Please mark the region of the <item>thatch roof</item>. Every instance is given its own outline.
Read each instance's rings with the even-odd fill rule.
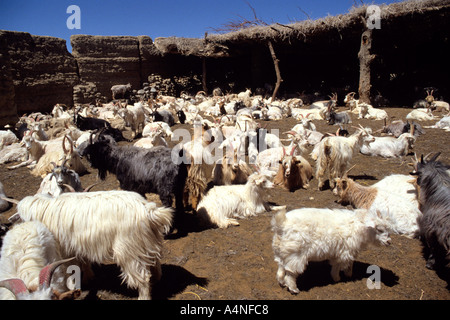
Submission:
[[[225,57],[229,55],[229,47],[231,43],[250,42],[264,42],[268,40],[279,42],[305,41],[322,33],[328,32],[332,30],[343,30],[356,27],[363,30],[364,26],[363,22],[365,18],[368,5],[364,5],[359,7],[352,7],[347,14],[342,14],[334,16],[329,16],[314,20],[306,20],[285,25],[277,23],[264,26],[257,26],[245,28],[235,31],[222,34],[209,34],[206,39],[170,37],[168,38],[157,38],[154,42],[157,48],[163,54],[172,54],[191,55],[203,57]],[[391,20],[411,14],[421,14],[432,11],[436,11],[450,8],[450,0],[410,0],[388,5],[380,5],[382,21]]]

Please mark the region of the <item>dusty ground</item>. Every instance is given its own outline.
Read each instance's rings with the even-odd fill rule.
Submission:
[[[297,283],[301,292],[295,296],[279,286],[275,278],[277,266],[273,259],[271,243],[272,237],[270,222],[273,213],[269,212],[247,220],[240,221],[240,226],[221,229],[192,230],[185,237],[170,236],[166,238],[162,265],[163,277],[153,290],[153,299],[188,300],[239,300],[244,299],[287,300],[340,300],[344,299],[367,300],[417,300],[421,299],[450,300],[449,285],[433,271],[426,268],[420,240],[393,235],[391,247],[371,247],[362,252],[354,264],[353,276],[334,284],[330,275],[330,267],[326,262],[310,264],[305,273],[298,278]],[[361,184],[370,185],[393,173],[407,174],[411,168],[406,164],[411,161],[411,156],[401,159],[384,159],[356,154],[352,161],[356,166],[349,175]],[[301,189],[291,193],[276,187],[268,193],[268,200],[279,205],[287,205],[287,210],[303,207],[340,207],[330,189],[317,192],[317,180],[313,179],[308,190]],[[83,287],[82,299],[136,299],[137,292],[126,288],[117,277],[119,271],[113,266],[97,266],[96,270],[96,280]],[[25,167],[12,171],[0,166],[0,177],[8,196],[18,199],[36,193],[41,179],[33,177]],[[426,134],[417,139],[415,150],[418,155],[441,151],[440,160],[450,164],[450,133],[437,129],[426,129]],[[366,273],[369,265],[377,265],[381,271],[381,289],[368,289],[366,282],[371,273]],[[277,122],[273,121],[267,122],[268,129],[277,128],[282,132],[292,128],[295,123],[294,118]],[[110,174],[106,181],[101,182],[94,190],[118,189],[118,181]],[[371,126],[374,130],[381,128],[383,121],[358,120],[353,116],[353,125]],[[403,119],[410,109],[386,109],[391,119]],[[90,173],[81,178],[85,187],[96,181],[96,170],[91,169]],[[326,125],[323,121],[315,121],[318,130],[322,132],[334,132],[337,128]],[[0,222],[4,222],[15,210],[15,206],[0,216]],[[421,122],[422,125],[430,125],[434,122]],[[159,202],[158,197],[150,196],[154,201]]]

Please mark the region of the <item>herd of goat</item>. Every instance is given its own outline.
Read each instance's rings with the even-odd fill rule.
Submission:
[[[161,255],[164,237],[171,232],[183,232],[188,207],[203,224],[220,228],[239,225],[239,219],[274,210],[271,226],[274,233],[272,247],[278,268],[276,279],[292,293],[298,293],[296,279],[311,261],[330,260],[332,280],[339,281],[340,270],[351,277],[353,261],[367,243],[389,245],[391,233],[421,239],[427,254],[427,268],[447,267],[450,257],[450,166],[437,160],[439,153],[415,159],[411,175],[392,174],[371,186],[362,186],[348,176],[355,153],[386,158],[403,157],[410,153],[418,136],[425,133],[419,121],[436,119],[436,109],[443,117],[432,127],[450,131],[449,103],[434,100],[432,91],[402,120],[387,124],[388,112],[360,102],[350,92],[345,98],[346,110],[337,112],[337,95],[305,106],[300,98],[272,101],[247,91],[236,94],[207,96],[203,91],[191,96],[183,93],[179,98],[162,96],[130,105],[119,100],[104,104],[82,105],[71,108],[57,104],[50,115],[39,113],[24,115],[16,125],[0,132],[0,163],[11,170],[26,166],[31,174],[43,178],[37,194],[19,200],[9,199],[0,181],[0,211],[7,211],[14,202],[17,212],[9,218],[10,224],[2,227],[3,237],[0,260],[0,299],[75,299],[81,291],[69,282],[60,265],[79,264],[85,274],[91,274],[90,263],[117,264],[125,284],[139,291],[139,299],[151,299],[151,285],[161,278]],[[278,186],[290,191],[309,188],[312,177],[317,178],[319,190],[324,190],[326,182],[342,204],[350,204],[355,209],[301,208],[286,212],[286,206],[275,206],[268,203],[265,196],[268,189]],[[80,176],[88,172],[86,161],[102,181],[112,173],[120,183],[120,190],[92,191],[82,186]],[[281,140],[276,130],[270,132],[261,125],[265,121],[276,121],[293,117],[297,123]],[[370,127],[351,127],[352,117],[386,121],[383,129],[373,132]],[[316,130],[316,121],[325,121],[337,129],[336,134],[324,134]],[[158,194],[162,207],[146,199],[146,193]],[[176,123],[187,124],[192,130],[171,129]],[[123,135],[125,130],[132,131],[130,140]],[[308,163],[307,152],[315,163]]]

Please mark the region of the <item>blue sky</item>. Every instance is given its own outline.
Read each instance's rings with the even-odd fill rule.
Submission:
[[[229,21],[237,19],[239,15],[252,20],[253,15],[248,3],[254,8],[259,18],[269,23],[273,22],[286,23],[307,19],[305,12],[313,19],[347,12],[354,4],[361,5],[361,0],[247,0],[172,0],[0,0],[0,29],[28,32],[35,35],[42,35],[58,37],[66,40],[70,51],[70,36],[76,34],[103,35],[147,35],[152,38],[173,36],[184,37],[203,37],[205,32],[213,32],[210,28],[217,28]],[[77,5],[81,11],[81,29],[68,29],[66,23],[71,14],[66,12],[69,5]],[[388,0],[384,1],[363,1],[369,4],[391,3],[399,1]]]

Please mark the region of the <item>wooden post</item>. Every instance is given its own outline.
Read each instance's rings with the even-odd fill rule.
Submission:
[[[358,56],[360,64],[360,69],[359,90],[359,101],[364,102],[370,104],[371,78],[371,62],[377,57],[373,54],[371,54],[372,38],[372,29],[368,29],[363,32],[361,39],[361,43],[360,50]]]
[[[282,81],[281,75],[278,63],[279,61],[276,56],[271,40],[268,41],[268,46],[272,57],[275,69],[277,81],[273,92],[271,100],[273,101],[275,98],[277,94]]]
[[[206,67],[206,57],[202,57],[202,83],[203,91],[207,94],[208,94],[207,87],[207,83],[206,78],[207,74]],[[208,33],[206,32],[205,31],[204,40],[204,45],[206,46],[207,41],[207,37]]]

